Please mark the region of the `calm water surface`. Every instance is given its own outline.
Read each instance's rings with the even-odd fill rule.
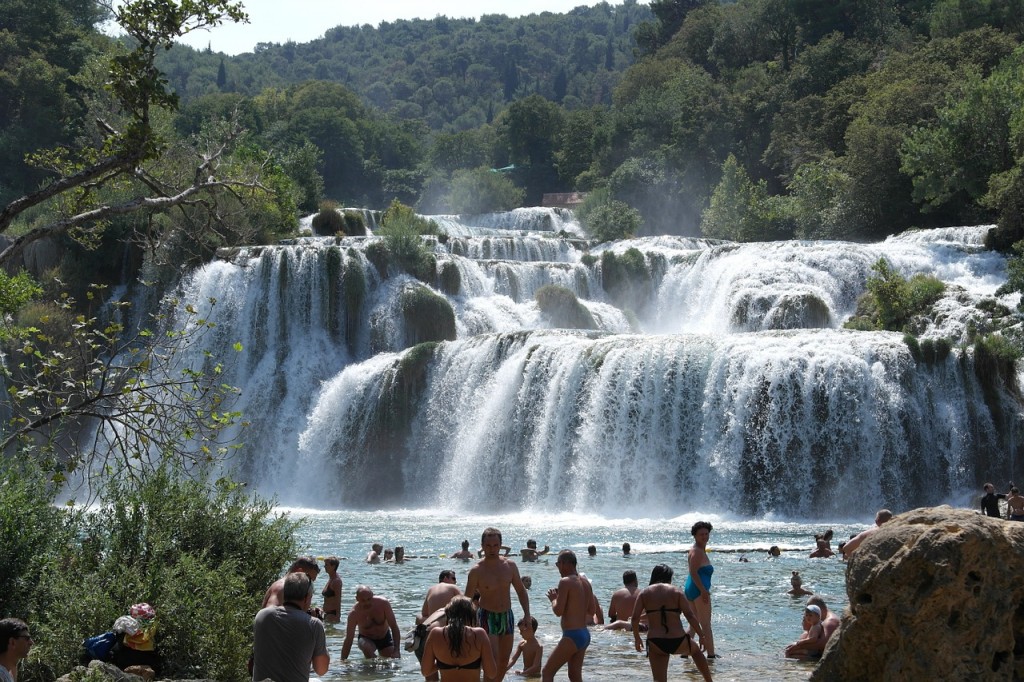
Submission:
[[[299,535],[302,550],[319,557],[335,555],[342,559],[339,572],[344,582],[341,624],[326,627],[332,664],[323,680],[422,680],[415,657],[403,651],[399,661],[365,661],[356,647],[348,662],[339,661],[346,615],[353,604],[356,585],[366,584],[392,602],[403,637],[419,613],[426,588],[436,583],[440,569],[454,568],[463,587],[471,563],[447,558],[467,538],[476,549],[482,529],[492,524],[503,531],[504,542],[516,552],[530,537],[553,550],[574,549],[580,558],[580,568],[591,580],[604,610],[627,567],[636,570],[641,586],[647,585],[652,567],[663,562],[675,568],[677,585],[685,580],[686,552],[692,541],[688,528],[701,517],[715,524],[708,550],[715,568],[712,591],[714,633],[720,659],[711,664],[715,680],[806,680],[812,669],[810,664],[785,660],[781,650],[800,635],[802,600],[787,595],[792,571],[800,571],[805,587],[824,597],[830,608],[840,612],[846,607],[844,563],[836,559],[809,559],[814,534],[832,526],[837,541],[866,528],[867,524],[814,524],[786,521],[743,521],[687,515],[671,519],[609,519],[576,515],[523,514],[481,517],[451,516],[438,509],[376,512],[331,512],[292,509],[290,514],[308,520]],[[645,657],[633,649],[631,632],[602,631],[598,625],[585,661],[585,680],[638,680],[651,679]],[[553,555],[534,563],[519,563],[521,573],[532,577],[531,612],[539,621],[538,636],[550,653],[561,632],[544,594],[559,581]],[[402,565],[367,565],[364,558],[375,540],[390,548],[401,544],[413,558]],[[669,679],[700,680],[700,676],[689,659],[673,658]],[[766,549],[775,543],[785,550],[779,559],[767,559]],[[629,541],[636,555],[623,558],[620,545]],[[586,545],[593,543],[599,548],[596,558],[586,556]],[[325,572],[316,583],[317,596],[325,584]],[[513,607],[518,618],[522,612],[513,593]],[[563,669],[557,680],[568,679]]]

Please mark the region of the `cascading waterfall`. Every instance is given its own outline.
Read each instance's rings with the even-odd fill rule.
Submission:
[[[673,515],[696,509],[759,515],[858,516],[885,505],[900,507],[938,503],[976,485],[980,477],[1012,474],[1020,415],[979,379],[970,349],[955,347],[947,357],[916,361],[900,334],[840,330],[881,256],[906,276],[923,271],[949,284],[940,321],[924,333],[963,341],[968,327],[985,323],[970,303],[992,295],[1005,277],[1004,258],[981,248],[984,226],[913,233],[875,244],[800,241],[746,244],[668,237],[638,239],[587,249],[584,242],[555,235],[567,219],[559,212],[531,209],[532,228],[523,228],[522,212],[477,227],[444,217],[448,238],[430,239],[440,270],[449,265],[459,271],[457,288],[377,268],[365,251],[377,238],[297,240],[285,246],[243,248],[192,273],[179,295],[198,304],[214,296],[224,356],[235,341],[244,347],[225,380],[242,388],[241,409],[253,425],[237,436],[247,444],[239,463],[242,475],[286,504],[327,508],[444,507],[469,510],[587,510],[605,514]],[[454,340],[409,347],[413,338],[407,301],[419,290],[444,299],[455,317]],[[574,294],[598,327],[592,331],[562,329],[533,300],[538,290],[552,284]]]

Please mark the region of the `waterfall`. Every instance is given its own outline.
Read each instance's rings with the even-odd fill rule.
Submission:
[[[595,247],[565,234],[572,215],[544,208],[482,217],[431,216],[448,234],[424,239],[437,261],[437,278],[424,281],[382,266],[371,253],[381,238],[314,238],[233,251],[190,274],[178,296],[198,305],[212,297],[222,356],[237,342],[243,347],[224,380],[243,389],[239,408],[252,425],[236,435],[244,445],[238,464],[244,478],[288,504],[326,508],[444,507],[467,510],[586,510],[612,515],[674,515],[700,509],[724,513],[836,518],[869,515],[881,505],[896,508],[939,503],[1015,467],[1020,415],[976,366],[967,331],[987,324],[978,302],[992,299],[1005,277],[1005,259],[980,247],[986,226],[916,232],[873,244],[796,241],[754,244],[655,236]],[[954,340],[949,355],[916,359],[899,333],[843,331],[879,257],[905,276],[926,272],[948,283],[939,313],[920,337],[941,336]],[[538,291],[553,286],[578,302],[586,329],[571,329],[538,303]],[[410,300],[423,300],[454,318],[449,340],[411,346],[440,313],[423,320],[409,313]]]

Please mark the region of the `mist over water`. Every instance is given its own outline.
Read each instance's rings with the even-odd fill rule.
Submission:
[[[1005,279],[1005,260],[981,247],[986,226],[916,232],[874,244],[800,241],[742,244],[678,237],[648,237],[586,249],[570,213],[534,209],[461,221],[449,215],[439,221],[451,237],[429,240],[441,268],[450,263],[459,273],[457,294],[431,286],[455,311],[457,340],[408,350],[410,332],[401,311],[403,293],[424,285],[402,272],[381,276],[364,251],[377,238],[309,239],[274,247],[253,247],[194,271],[179,295],[198,304],[213,296],[221,346],[214,355],[237,355],[224,380],[242,388],[240,408],[251,425],[238,436],[245,444],[236,463],[242,478],[286,504],[327,509],[435,507],[478,512],[586,512],[608,517],[673,517],[695,511],[806,519],[868,517],[881,505],[900,510],[961,497],[982,479],[1013,477],[1020,417],[995,416],[973,366],[972,350],[956,345],[986,320],[972,303],[990,297]],[[916,362],[900,334],[841,330],[881,256],[903,275],[930,273],[948,284],[939,319],[919,336],[953,338],[953,352],[939,362]],[[535,294],[549,284],[573,292],[594,320],[597,330],[560,329],[537,305]],[[632,248],[641,253],[645,275],[632,283],[628,302],[606,282],[604,251],[624,259]],[[245,350],[228,352],[237,340]]]

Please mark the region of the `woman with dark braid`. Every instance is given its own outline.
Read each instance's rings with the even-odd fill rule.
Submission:
[[[640,591],[635,602],[631,619],[636,650],[643,651],[644,645],[641,638],[640,624],[643,616],[647,618],[647,654],[654,682],[666,682],[670,656],[678,654],[691,657],[706,682],[712,681],[709,665],[700,647],[682,625],[682,617],[686,618],[697,637],[703,640],[701,626],[689,602],[682,591],[672,584],[673,569],[665,564],[658,564],[652,571],[649,586]]]
[[[421,663],[421,674],[428,679],[440,672],[441,682],[479,682],[482,672],[489,680],[497,677],[498,672],[486,630],[476,626],[477,616],[472,600],[464,596],[457,596],[452,599],[445,608],[447,626],[431,629],[427,637]]]

